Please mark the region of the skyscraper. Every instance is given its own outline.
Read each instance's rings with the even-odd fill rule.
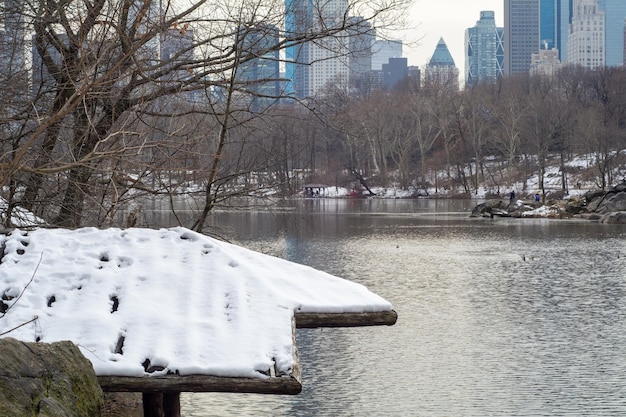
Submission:
[[[546,50],[557,49],[560,61],[566,60],[567,55],[567,41],[569,33],[569,26],[571,19],[571,6],[572,0],[540,0],[540,48]]]
[[[382,65],[388,63],[389,58],[398,58],[402,57],[402,51],[403,45],[402,40],[376,39],[372,47],[372,70],[382,70]]]
[[[498,63],[497,59],[498,43],[498,31],[495,24],[495,13],[492,11],[480,11],[480,17],[475,26],[466,30],[465,35],[465,79],[467,87],[472,87],[484,82],[495,82],[498,76]]]
[[[574,0],[573,14],[568,41],[568,62],[577,65],[590,69],[596,68],[605,65],[605,13],[598,6],[598,0]]]
[[[349,60],[350,66],[349,81],[351,94],[368,94],[372,88],[372,47],[375,40],[375,29],[373,29],[371,23],[363,18],[354,16],[348,18],[349,50]]]
[[[505,44],[504,67],[505,74],[509,75],[528,72],[530,68],[532,53],[538,53],[540,44],[540,31],[539,0],[504,0],[504,15],[505,31],[504,36]]]
[[[244,89],[251,92],[252,111],[262,111],[278,100],[280,92],[280,85],[279,54],[278,50],[271,50],[279,41],[279,29],[273,25],[261,24],[254,27],[240,31],[241,41],[242,58],[248,60],[242,64],[239,80],[245,83]]]
[[[434,85],[441,85],[451,89],[458,89],[458,70],[443,38],[440,39],[430,60],[425,69],[425,86]]]
[[[308,79],[309,81],[308,69],[309,43],[301,43],[288,45],[285,52],[286,56],[285,75],[287,82],[285,88],[285,94],[298,98],[305,98],[309,89]],[[305,36],[312,19],[312,5],[310,0],[285,0],[285,30],[286,36],[292,37]]]
[[[626,17],[626,0],[598,0],[598,7],[605,12],[605,65],[610,66],[622,66],[624,59],[624,20]]]
[[[349,44],[347,31],[341,31],[332,36],[321,37],[313,42],[289,46],[286,52],[287,63],[286,68],[286,75],[291,81],[288,85],[288,92],[299,98],[306,98],[315,96],[332,83],[348,89],[349,69]],[[287,36],[294,36],[315,33],[320,33],[326,28],[331,28],[343,25],[348,8],[348,0],[330,0],[316,6],[313,14],[311,0],[286,0],[286,9],[285,28]]]
[[[350,63],[350,78],[353,79],[362,77],[368,74],[372,68],[372,48],[375,38],[375,31],[372,27],[371,23],[363,18],[354,16],[348,18],[348,23],[350,27],[348,30],[349,37]]]

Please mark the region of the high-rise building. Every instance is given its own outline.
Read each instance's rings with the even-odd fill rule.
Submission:
[[[309,55],[309,43],[289,44],[285,51],[286,60],[285,71],[285,76],[288,81],[285,86],[285,94],[298,98],[302,98],[306,97],[309,90],[309,69],[308,65]],[[312,20],[312,5],[309,0],[285,0],[285,30],[286,36],[291,37],[305,36]]]
[[[495,82],[498,76],[502,75],[498,70],[498,30],[495,23],[495,13],[492,11],[480,11],[480,17],[475,26],[466,30],[465,35],[465,82],[468,87],[472,87],[484,82]]]
[[[443,38],[440,39],[430,60],[425,69],[425,77],[424,86],[440,85],[450,89],[458,90],[458,79],[459,73],[457,68],[446,44]]]
[[[361,17],[348,17],[348,25],[350,60],[350,74],[351,78],[358,77],[365,75],[372,69],[372,46],[375,40],[375,32],[370,22]]]
[[[598,7],[605,12],[605,66],[621,66],[624,60],[624,20],[626,17],[626,0],[598,0]]]
[[[241,88],[249,92],[253,111],[259,111],[267,108],[278,100],[280,93],[280,82],[279,53],[274,47],[279,41],[279,31],[277,26],[262,24],[251,28],[240,31],[242,56],[245,61],[241,67],[239,80],[246,84]]]
[[[402,40],[378,39],[374,41],[372,48],[372,70],[382,70],[382,65],[388,63],[389,58],[398,58],[402,57],[402,51],[403,45]]]
[[[511,75],[519,73],[526,73],[530,70],[531,56],[534,53],[538,53],[540,45],[540,31],[539,0],[504,0],[504,26],[505,30],[504,37],[505,42],[504,69],[506,75]]]
[[[299,98],[306,98],[315,96],[331,84],[347,89],[349,76],[349,37],[347,31],[340,31],[333,36],[329,36],[299,45],[292,45],[287,48],[286,55],[287,62],[286,74],[292,81],[288,86],[288,92]],[[297,36],[320,31],[325,27],[336,27],[343,24],[348,8],[348,0],[330,0],[321,5],[317,5],[313,14],[311,0],[286,0],[286,11],[285,28],[287,36]]]
[[[540,48],[546,50],[556,49],[560,60],[565,61],[567,54],[567,41],[569,33],[569,25],[571,21],[571,6],[572,0],[540,0]]]
[[[572,64],[579,65],[589,69],[600,67],[605,65],[605,15],[604,11],[599,9],[598,4],[598,0],[574,0],[572,22],[570,26],[570,32],[568,40],[568,62]]]

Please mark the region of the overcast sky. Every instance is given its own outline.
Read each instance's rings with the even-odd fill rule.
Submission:
[[[466,29],[475,25],[480,16],[480,11],[490,10],[495,12],[496,26],[503,27],[503,6],[504,0],[415,0],[415,4],[412,9],[411,18],[413,28],[402,35],[406,43],[419,41],[418,45],[404,45],[403,50],[403,55],[408,58],[408,65],[423,67],[430,59],[440,38],[443,37],[455,61],[457,67],[462,74],[464,70],[464,37]]]

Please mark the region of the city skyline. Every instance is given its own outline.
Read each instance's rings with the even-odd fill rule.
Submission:
[[[423,67],[428,63],[432,56],[440,39],[443,38],[454,60],[456,66],[463,72],[465,60],[464,56],[465,52],[464,42],[465,30],[476,25],[482,11],[495,11],[496,26],[503,27],[503,0],[449,0],[445,1],[437,0],[417,0],[410,13],[410,29],[402,32],[402,38],[405,42],[403,50],[409,65]],[[452,16],[450,10],[454,10]]]

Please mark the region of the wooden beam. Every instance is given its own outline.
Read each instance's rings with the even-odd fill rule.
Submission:
[[[108,376],[98,376],[98,381],[103,391],[108,392],[129,392],[162,393],[199,392],[224,392],[297,395],[302,389],[301,381],[292,375],[272,378],[245,378],[223,377],[208,375],[192,375],[186,376],[168,375],[156,377],[152,376],[138,377]]]
[[[338,327],[376,326],[383,325],[392,325],[396,323],[398,315],[395,310],[388,311],[352,313],[313,313],[295,312],[296,328]]]

